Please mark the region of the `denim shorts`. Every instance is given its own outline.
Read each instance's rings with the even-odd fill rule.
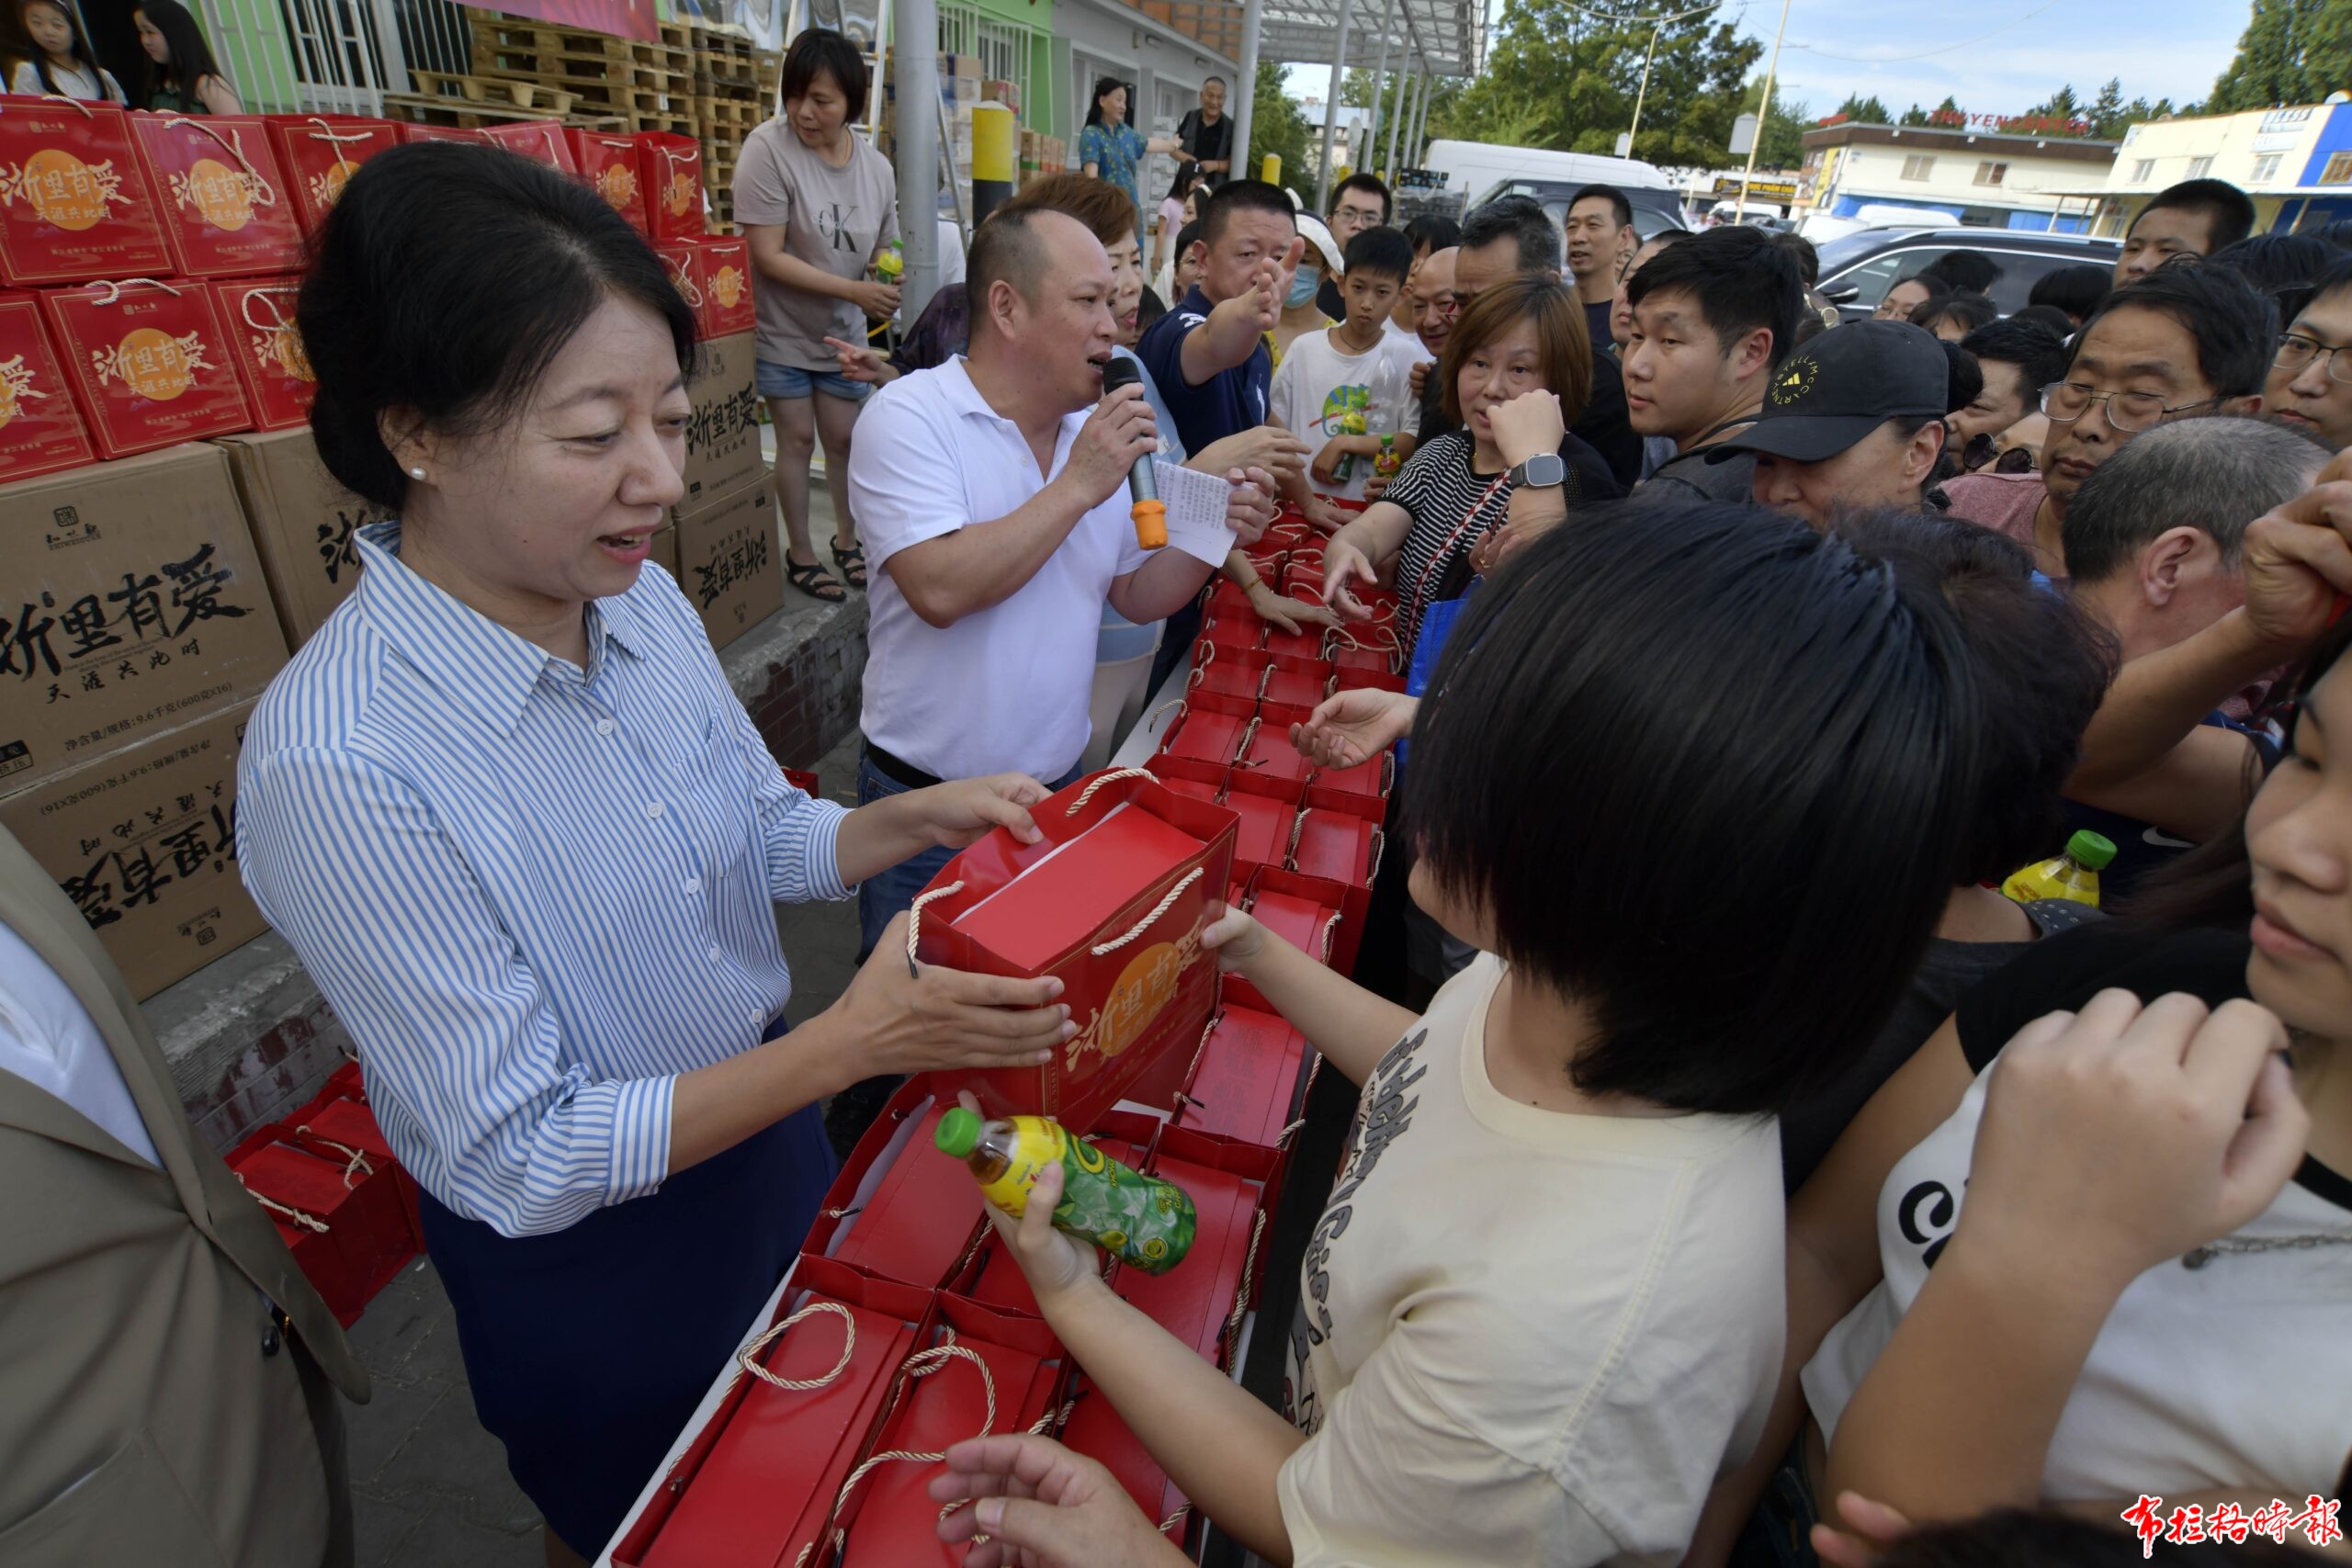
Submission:
[[[875,389],[871,384],[848,379],[836,372],[809,370],[760,359],[755,362],[755,389],[763,398],[795,400],[808,399],[818,389],[831,397],[853,403],[861,401]]]

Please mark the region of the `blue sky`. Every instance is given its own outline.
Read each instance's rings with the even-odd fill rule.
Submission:
[[[1977,112],[2020,113],[2068,81],[2087,99],[2109,76],[2120,76],[2125,97],[2201,99],[2232,57],[2252,0],[1792,0],[1781,62],[1783,100],[1804,99],[1816,115],[1828,113],[1849,92],[1875,93],[1898,113],[1915,100],[1931,106],[1949,94]],[[1769,45],[1781,9],[1778,0],[1729,0],[1724,7],[1741,31]],[[1289,78],[1294,96],[1319,96],[1329,76],[1326,68],[1298,65]],[[1675,9],[1661,0],[1588,0],[1595,8],[1636,13]]]

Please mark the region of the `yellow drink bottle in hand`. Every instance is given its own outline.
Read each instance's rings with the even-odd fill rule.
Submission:
[[[1116,1255],[1124,1264],[1155,1275],[1173,1268],[1188,1251],[1196,1229],[1195,1205],[1182,1190],[1165,1180],[1146,1177],[1075,1137],[1048,1117],[1019,1116],[986,1121],[959,1106],[946,1111],[933,1134],[937,1149],[966,1161],[990,1202],[1017,1217],[1024,1213],[1029,1191],[1045,1168],[1058,1164],[1064,1171],[1064,1194],[1053,1215],[1054,1225]]]

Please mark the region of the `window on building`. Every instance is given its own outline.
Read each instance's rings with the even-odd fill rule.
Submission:
[[[1932,155],[1912,155],[1906,157],[1903,166],[1901,177],[1907,181],[1924,181],[1929,178],[1936,160]]]
[[[2192,179],[2205,178],[2211,175],[2213,160],[2210,155],[2190,160],[2187,177]]]
[[[2331,155],[2317,182],[2324,185],[2352,184],[2352,152],[2339,152]]]
[[[2281,154],[2269,154],[2256,158],[2253,166],[2249,183],[2256,186],[2268,184],[2276,179],[2281,161]]]
[[[2003,184],[2007,166],[2005,162],[1981,161],[1977,166],[1973,183],[1979,186],[1999,186]]]
[[[2132,183],[2139,184],[2148,182],[2153,176],[2154,163],[2154,159],[2143,159],[2136,161],[2132,177]]]

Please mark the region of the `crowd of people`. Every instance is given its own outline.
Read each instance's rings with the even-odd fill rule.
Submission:
[[[1409,737],[1364,963],[1338,975],[1228,908],[1203,935],[1362,1095],[1330,1202],[1305,1253],[1276,1410],[1106,1289],[1091,1251],[1051,1227],[1057,1173],[1003,1233],[1057,1337],[1198,1512],[1271,1563],[1992,1564],[2345,1548],[2335,1499],[2352,1478],[2352,254],[2325,238],[2258,236],[2244,193],[2199,179],[2148,200],[2108,276],[2054,273],[2003,318],[1991,257],[1957,249],[1841,324],[1803,240],[1739,226],[1642,234],[1621,191],[1580,191],[1561,227],[1527,197],[1397,228],[1385,186],[1354,174],[1318,215],[1235,168],[1220,81],[1171,141],[1189,154],[1148,246],[1125,85],[1098,84],[1079,170],[1031,182],[976,228],[963,273],[884,351],[867,334],[902,303],[871,265],[898,230],[888,166],[850,130],[871,87],[854,43],[807,30],[735,177],[759,281],[758,387],[774,412],[792,581],[819,596],[869,595],[856,807],[795,789],[733,696],[687,600],[644,560],[680,490],[693,321],[650,248],[594,193],[497,149],[425,143],[369,161],[333,210],[299,300],[322,455],[336,478],[399,518],[360,531],[360,585],[261,699],[239,765],[242,873],[352,1034],[453,1304],[476,1405],[566,1563],[605,1542],[795,1252],[838,1162],[901,1074],[1042,1062],[1076,1029],[1054,987],[915,964],[907,909],[948,856],[1082,775],[1182,669],[1220,574],[1272,628],[1387,648],[1408,687],[1332,694],[1291,733],[1317,765],[1353,766]],[[120,1240],[200,1312],[89,1312],[91,1341],[159,1370],[0,1478],[0,1520],[39,1563],[175,1559],[156,1515],[75,1487],[167,1397],[181,1509],[235,1562],[347,1562],[352,1543],[334,1391],[365,1378],[268,1236],[211,1224],[184,1120],[115,1173],[171,1217]],[[961,1444],[932,1490],[969,1562],[1151,1568],[1185,1560],[1100,1465],[1037,1435]],[[1,884],[0,1126],[21,1123],[24,995],[113,1050],[138,1103],[33,1076],[101,1125],[164,1127],[143,1023],[58,940],[78,919]],[[775,903],[856,898],[862,963],[842,998],[791,1028]],[[1150,459],[1223,489],[1229,554],[1142,548],[1128,516],[1130,470]],[[2092,827],[2115,843],[2103,906],[2005,896],[2001,881]],[[1249,553],[1282,513],[1323,536],[1319,592],[1278,595]],[[0,1290],[85,1257],[85,1233],[11,1226]],[[187,1406],[232,1408],[239,1441],[182,1462]],[[821,446],[837,523],[829,572],[808,536],[808,468]]]

